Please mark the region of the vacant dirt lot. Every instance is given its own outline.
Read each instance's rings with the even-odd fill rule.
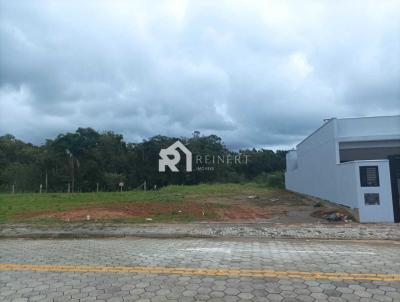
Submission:
[[[246,193],[226,194],[213,196],[198,194],[177,194],[182,200],[168,202],[155,200],[150,202],[121,202],[97,205],[93,204],[62,211],[40,211],[22,214],[17,217],[21,220],[76,221],[88,220],[93,221],[103,221],[107,220],[135,222],[152,221],[211,221],[234,222],[262,222],[285,223],[303,223],[318,222],[323,223],[328,222],[321,217],[333,212],[347,213],[345,211],[327,203],[322,203],[297,194],[278,189],[269,189],[267,190],[258,190],[253,194]]]

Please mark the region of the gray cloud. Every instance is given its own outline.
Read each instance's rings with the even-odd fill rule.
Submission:
[[[101,130],[112,130],[123,133],[127,141],[135,141],[158,134],[188,136],[196,129],[206,134],[214,133],[221,136],[229,147],[291,147],[320,124],[323,118],[374,115],[399,114],[400,94],[400,1],[287,2],[275,1],[187,1],[183,0],[154,2],[142,1],[91,1],[83,3],[76,1],[2,1],[0,3],[0,134],[11,133],[22,139],[37,143],[60,132],[73,131],[79,126],[88,126]]]

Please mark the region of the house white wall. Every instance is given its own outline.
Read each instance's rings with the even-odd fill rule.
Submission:
[[[286,188],[290,190],[306,194],[333,201],[337,201],[336,185],[336,150],[337,144],[335,140],[335,120],[330,120],[324,125],[297,146],[297,168],[292,170],[287,170],[285,177]],[[296,165],[293,162],[293,152],[287,154],[287,159],[292,167]]]
[[[358,209],[361,222],[394,222],[389,167],[389,160],[355,161],[340,163],[339,148],[340,142],[374,141],[385,140],[400,140],[400,116],[392,117],[363,118],[355,119],[332,119],[327,122],[299,144],[296,149],[287,153],[287,170],[285,174],[286,189],[317,197],[350,207],[354,209]],[[370,165],[378,166],[380,181],[380,187],[361,187],[359,171],[359,166]],[[380,193],[380,205],[365,205],[364,193]]]
[[[345,162],[347,163],[338,164],[336,168],[336,176],[338,180],[337,187],[337,200],[331,200],[340,204],[345,205],[353,209],[358,208],[358,204],[359,192],[358,188],[360,184],[359,178],[357,178],[357,167],[354,162]]]

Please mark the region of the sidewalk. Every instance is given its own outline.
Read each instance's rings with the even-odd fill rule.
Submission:
[[[224,237],[228,238],[242,237],[288,239],[288,238],[301,239],[378,240],[400,240],[400,224],[359,224],[355,223],[341,224],[294,224],[290,225],[282,224],[252,223],[201,223],[139,224],[95,223],[87,222],[89,223],[77,223],[42,225],[35,224],[31,225],[22,224],[8,225],[0,225],[0,238],[93,238],[122,237],[161,237],[168,238],[191,237],[208,237],[213,238]]]

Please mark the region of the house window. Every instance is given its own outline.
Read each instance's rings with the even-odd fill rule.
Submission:
[[[359,167],[360,171],[360,177],[361,187],[379,187],[379,179],[378,166],[361,166]]]
[[[365,193],[364,196],[365,205],[380,205],[380,201],[379,194],[377,193]]]

